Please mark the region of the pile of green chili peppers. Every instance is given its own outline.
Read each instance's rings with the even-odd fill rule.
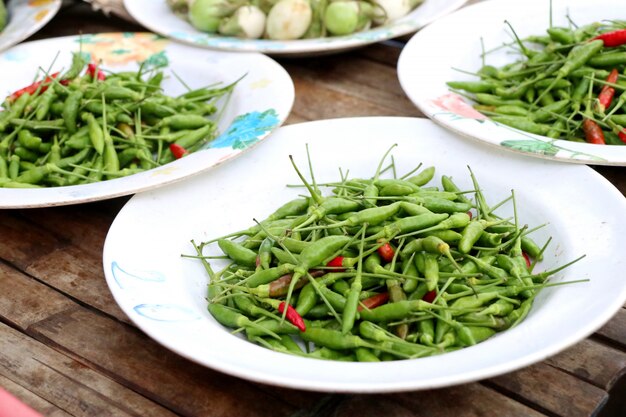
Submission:
[[[447,83],[449,87],[474,101],[477,110],[500,123],[531,133],[557,139],[600,144],[626,145],[626,44],[603,42],[602,37],[626,29],[626,21],[611,21],[576,27],[550,27],[545,36],[531,36],[521,40],[514,34],[516,41],[506,46],[515,50],[522,58],[500,68],[484,64],[487,53],[483,53],[483,66],[474,74],[480,77],[480,81],[452,81]]]
[[[370,179],[342,179],[335,183],[310,185],[295,167],[311,196],[286,203],[264,220],[247,229],[194,245],[197,254],[184,256],[201,260],[210,278],[208,289],[209,312],[221,324],[244,334],[250,341],[273,350],[303,357],[345,361],[379,361],[405,359],[436,355],[476,344],[516,325],[526,317],[539,290],[550,285],[547,278],[569,265],[539,273],[533,272],[534,262],[541,259],[548,242],[541,249],[528,235],[532,230],[517,225],[517,219],[502,219],[493,211],[512,200],[515,205],[514,194],[490,208],[472,173],[474,188],[463,193],[448,176],[441,176],[441,187],[429,185],[435,174],[434,167],[414,171],[400,178],[381,178],[383,161]],[[204,248],[216,242],[224,255],[211,257],[203,254]],[[222,258],[229,264],[216,272],[210,264],[212,258]],[[321,185],[332,187],[333,194],[325,197],[318,190]]]
[[[93,64],[88,64],[80,53],[75,53],[70,68],[64,73],[47,74],[45,79],[17,91],[6,98],[0,116],[0,187],[30,188],[84,184],[123,177],[163,165],[198,149],[216,137],[216,123],[207,117],[215,113],[218,98],[233,91],[235,83],[219,88],[206,87],[189,91],[176,97],[164,95],[161,84],[165,74],[158,68],[148,68],[143,65],[135,72],[104,73]]]

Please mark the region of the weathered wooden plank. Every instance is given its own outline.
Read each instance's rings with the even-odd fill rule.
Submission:
[[[294,411],[294,407],[288,404],[284,395],[289,395],[289,390],[280,391],[280,395],[270,396],[256,385],[243,380],[219,373],[191,362],[169,351],[151,340],[137,329],[81,308],[76,309],[35,324],[29,330],[36,338],[78,357],[125,385],[180,414],[198,416],[286,416]],[[312,394],[311,401],[316,399]]]
[[[2,288],[0,299],[0,316],[4,321],[22,329],[26,328],[33,323],[71,307],[75,304],[61,294],[29,277],[12,267],[0,262],[0,288]]]
[[[586,339],[546,361],[551,365],[557,367],[575,375],[580,378],[591,383],[608,392],[619,378],[626,372],[626,353],[622,351],[607,346],[591,339]]]
[[[391,67],[396,68],[399,57],[402,50],[402,43],[395,41],[389,41],[387,42],[374,44],[356,51],[354,53],[359,55],[359,56]]]
[[[73,245],[69,245],[49,254],[42,256],[27,268],[28,273],[55,288],[82,302],[107,313],[123,321],[131,322],[116,304],[104,278],[101,252],[97,255],[90,251],[85,251]]]
[[[303,114],[308,117],[304,110],[311,112],[321,111],[328,112],[329,116],[311,117],[313,121],[321,118],[338,117],[363,116],[422,116],[421,112],[415,107],[401,90],[395,73],[385,74],[389,69],[379,64],[382,73],[377,76],[383,79],[388,80],[383,87],[370,85],[362,81],[367,78],[358,75],[359,67],[352,68],[354,75],[346,73],[344,69],[320,68],[294,68],[294,64],[288,64],[288,70],[292,72],[292,77],[296,86],[296,104],[293,110],[298,114]],[[330,107],[328,103],[334,103]]]
[[[326,86],[320,86],[316,81],[306,78],[302,78],[295,76],[294,83],[296,87],[296,99],[294,104],[293,113],[299,117],[309,120],[317,120],[344,117],[369,116],[419,116],[417,109],[407,106],[407,110],[403,111],[382,106],[378,103],[374,103],[370,101],[341,92]],[[334,103],[331,107],[326,104],[330,102]]]
[[[52,349],[5,325],[0,324],[0,374],[27,389],[43,401],[27,402],[32,407],[47,414],[46,410],[37,407],[45,402],[74,416],[128,416],[155,415],[170,417],[175,415],[169,411],[84,365]]]
[[[359,416],[364,417],[390,416],[399,417],[447,417],[452,416],[475,417],[499,417],[503,416],[512,417],[538,417],[544,415],[483,385],[474,383],[443,389],[384,395],[360,395],[351,397],[340,404],[335,417]]]
[[[524,368],[518,371],[490,379],[485,382],[510,396],[526,403],[535,405],[540,409],[546,410],[555,415],[567,417],[589,416],[596,410],[602,407],[608,399],[608,393],[601,389],[565,372],[559,370],[543,362],[532,366]]]
[[[108,210],[98,210],[101,206],[97,204],[86,204],[78,206],[59,207],[31,210],[24,210],[20,212],[23,217],[28,218],[31,222],[41,226],[55,236],[79,246],[85,251],[101,257],[105,238],[109,228],[117,212]]]
[[[64,243],[32,223],[19,217],[17,211],[9,210],[1,210],[0,216],[0,258],[21,268],[24,268],[41,256],[52,252]]]
[[[337,86],[345,85],[350,87],[349,92],[358,93],[358,88],[369,87],[376,89],[377,95],[368,97],[370,101],[379,101],[381,97],[390,96],[403,96],[404,94],[397,77],[395,65],[382,64],[366,58],[361,58],[358,54],[353,53],[342,59],[337,59],[333,56],[321,57],[313,59],[298,61],[285,61],[287,69],[297,72],[299,76],[305,76],[316,80],[320,85]]]
[[[0,386],[19,400],[44,416],[49,417],[70,417],[71,415],[37,395],[28,389],[14,382],[8,378],[0,374]]]
[[[626,348],[626,309],[621,309],[617,312],[615,316],[600,329],[597,332],[597,334],[609,340],[609,342],[620,346]]]

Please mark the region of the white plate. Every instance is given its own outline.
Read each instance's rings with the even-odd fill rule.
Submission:
[[[484,41],[485,49],[489,50],[511,40],[505,20],[510,22],[520,37],[531,35],[543,35],[549,26],[549,2],[544,0],[513,1],[509,0],[490,0],[470,6],[439,20],[418,33],[407,44],[401,54],[398,64],[398,75],[402,88],[409,97],[426,116],[454,131],[484,143],[539,157],[569,162],[605,165],[626,165],[626,146],[607,145],[603,146],[553,139],[524,132],[494,122],[473,110],[469,101],[449,91],[446,82],[455,80],[474,80],[478,78],[462,74],[452,68],[476,72],[481,66],[481,36]],[[626,18],[626,2],[609,0],[552,0],[554,26],[567,26],[566,13],[579,25],[609,19]],[[499,67],[516,59],[510,52],[503,51],[487,55],[486,63]]]
[[[162,83],[166,94],[177,95],[186,90],[170,73],[174,72],[194,89],[217,82],[230,83],[247,74],[237,85],[229,100],[220,106],[223,110],[218,125],[219,137],[213,141],[208,149],[194,153],[164,166],[122,178],[83,185],[34,189],[0,189],[0,208],[36,207],[79,203],[121,196],[142,191],[185,178],[211,168],[237,156],[255,145],[286,120],[294,101],[294,88],[290,77],[282,67],[270,58],[256,53],[235,53],[204,50],[172,42],[157,35],[145,33],[110,33],[106,34],[75,36],[43,40],[19,45],[0,55],[0,66],[3,75],[0,79],[0,95],[4,96],[32,82],[36,69],[40,66],[46,69],[53,61],[56,54],[60,53],[51,72],[69,67],[71,52],[78,51],[82,38],[82,51],[103,62],[102,67],[113,71],[137,70],[139,62],[150,59],[170,62],[164,71],[168,78]]]
[[[248,40],[207,34],[197,30],[190,23],[175,15],[170,9],[164,0],[124,0],[124,4],[129,14],[141,24],[154,32],[179,41],[197,46],[222,50],[255,51],[276,55],[284,55],[288,54],[307,55],[342,51],[386,40],[414,32],[442,16],[455,10],[463,5],[468,0],[427,0],[406,16],[385,25],[346,36],[320,38],[316,39],[282,41],[272,40]]]
[[[9,21],[4,30],[0,31],[0,52],[12,46],[17,44],[35,33],[48,23],[60,9],[62,0],[10,0],[7,6],[9,15]]]
[[[477,147],[424,119],[398,118],[355,118],[313,122],[282,127],[256,152],[183,183],[134,196],[114,220],[104,244],[103,264],[107,282],[119,306],[144,332],[166,347],[198,363],[246,379],[293,388],[323,391],[382,392],[435,388],[494,376],[540,361],[583,339],[604,324],[626,301],[626,286],[621,273],[626,266],[621,243],[626,232],[626,200],[609,182],[587,166],[556,164],[544,160],[521,157],[488,147]],[[399,172],[406,172],[420,162],[437,167],[436,183],[443,174],[452,175],[462,189],[472,189],[466,166],[471,165],[491,205],[516,191],[521,224],[538,225],[549,221],[549,225],[532,235],[541,243],[550,235],[554,238],[539,269],[544,270],[586,254],[586,258],[555,276],[555,281],[586,279],[591,281],[541,291],[527,319],[520,325],[478,345],[436,357],[380,363],[345,363],[296,357],[267,350],[235,336],[215,322],[206,310],[207,277],[199,262],[179,257],[194,252],[189,240],[202,241],[250,226],[253,217],[263,218],[281,204],[305,191],[284,186],[300,183],[288,159],[289,154],[306,170],[306,145],[308,142],[318,183],[339,178],[339,166],[355,177],[370,176],[383,153],[395,142],[399,146],[393,151]],[[579,204],[579,195],[586,195],[585,204]],[[576,192],[571,191],[571,184],[576,184]],[[512,213],[510,206],[502,215]]]

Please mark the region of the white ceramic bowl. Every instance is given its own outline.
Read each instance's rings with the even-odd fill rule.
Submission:
[[[339,392],[384,392],[433,388],[468,382],[508,372],[542,360],[583,339],[604,324],[626,301],[626,284],[621,275],[626,265],[621,243],[626,232],[626,200],[608,181],[586,166],[557,164],[535,158],[524,158],[496,149],[477,147],[424,119],[398,118],[357,118],[320,121],[282,127],[253,153],[184,182],[134,196],[120,212],[111,227],[104,246],[103,263],[107,283],[120,307],[145,333],[168,348],[200,364],[250,380],[293,388]],[[525,322],[476,346],[434,357],[378,363],[347,363],[303,358],[270,351],[231,334],[210,316],[206,308],[207,275],[198,261],[180,258],[182,253],[194,254],[190,240],[202,241],[250,226],[253,217],[264,218],[282,203],[305,191],[284,186],[300,183],[287,157],[292,154],[299,166],[306,167],[305,144],[309,144],[318,183],[338,179],[338,166],[356,177],[372,175],[381,156],[394,143],[399,144],[393,152],[399,172],[406,172],[420,162],[438,167],[436,177],[451,174],[462,189],[472,189],[466,166],[471,165],[491,205],[507,196],[515,188],[521,224],[537,225],[547,222],[548,226],[533,234],[539,243],[554,237],[538,270],[549,269],[586,254],[586,258],[553,277],[555,282],[585,279],[590,281],[542,290]],[[512,213],[510,207],[503,209],[503,215]]]

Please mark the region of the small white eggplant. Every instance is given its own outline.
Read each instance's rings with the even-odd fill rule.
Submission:
[[[230,17],[224,18],[221,22],[219,28],[219,33],[229,36],[233,36],[250,39],[256,39],[261,37],[264,33],[266,21],[266,17],[259,7],[251,5],[245,5],[247,6],[242,6]]]
[[[377,18],[375,21],[376,24],[381,25],[402,17],[408,14],[413,8],[414,1],[410,0],[374,0],[374,3],[380,7],[384,12],[384,17]]]
[[[372,18],[378,16],[374,8],[370,3],[362,1],[351,0],[345,1],[341,0],[330,3],[326,9],[324,15],[324,24],[329,33],[336,36],[341,36],[350,34],[362,30],[370,25]]]
[[[194,0],[190,7],[188,16],[191,24],[200,31],[211,33],[217,32],[222,18],[231,15],[241,4],[226,0]]]
[[[303,36],[311,24],[312,20],[312,9],[308,0],[280,0],[271,9],[267,17],[266,28],[266,32],[269,39],[280,40],[290,40],[297,39]]]
[[[312,21],[309,27],[303,37],[306,39],[315,38],[326,37],[326,29],[323,21],[324,19],[324,15],[328,2],[327,0],[309,0],[312,10]]]

